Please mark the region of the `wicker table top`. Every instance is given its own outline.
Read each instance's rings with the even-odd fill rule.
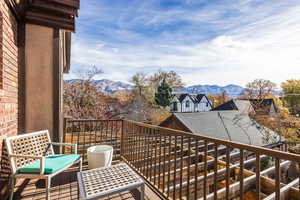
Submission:
[[[127,190],[135,189],[144,185],[143,180],[130,168],[126,164],[122,164],[114,165],[110,167],[100,168],[79,172],[77,173],[81,199],[96,199],[108,195],[121,192]]]

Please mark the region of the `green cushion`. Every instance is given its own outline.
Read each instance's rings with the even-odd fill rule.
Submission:
[[[49,156],[45,157],[45,167],[44,174],[51,174],[56,172],[71,164],[80,159],[80,155],[76,154],[69,154],[63,155],[65,154],[61,154],[57,155]],[[40,173],[40,160],[38,160],[30,164],[26,165],[19,169],[19,173]]]

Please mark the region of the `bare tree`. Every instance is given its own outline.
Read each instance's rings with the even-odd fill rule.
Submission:
[[[153,75],[148,78],[149,84],[149,85],[153,85],[154,88],[157,88],[160,83],[165,79],[165,81],[169,84],[171,88],[176,89],[181,88],[185,85],[184,84],[179,74],[174,71],[170,71],[168,72],[160,70],[158,72],[153,74]]]
[[[137,90],[139,95],[142,95],[142,90],[146,87],[147,83],[147,76],[146,74],[142,72],[140,72],[136,73],[131,79],[130,82],[134,84],[134,88]]]
[[[266,96],[270,95],[276,88],[276,84],[270,81],[271,80],[259,79],[255,79],[255,80],[247,84],[245,89],[246,95],[249,98],[254,98],[261,99],[266,98]]]

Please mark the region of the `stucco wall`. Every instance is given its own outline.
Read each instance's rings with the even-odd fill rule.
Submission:
[[[25,77],[25,124],[25,132],[29,132],[48,129],[52,135],[53,131],[53,78],[54,74],[53,63],[53,29],[36,25],[26,24],[25,51],[25,70],[26,68]]]

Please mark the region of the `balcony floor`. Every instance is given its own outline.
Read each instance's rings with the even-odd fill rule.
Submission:
[[[52,179],[51,188],[51,200],[79,199],[78,194],[78,186],[76,173],[78,172],[78,167],[75,168],[66,170],[66,171],[56,176]],[[15,189],[14,198],[16,200],[22,199],[23,200],[44,200],[46,196],[45,195],[44,180],[38,180],[34,179],[30,180],[26,180],[18,179]],[[105,198],[100,199],[124,200],[128,200],[137,199],[134,192],[127,191],[122,193],[109,196]],[[146,184],[145,191],[145,199],[152,200],[160,199]]]

